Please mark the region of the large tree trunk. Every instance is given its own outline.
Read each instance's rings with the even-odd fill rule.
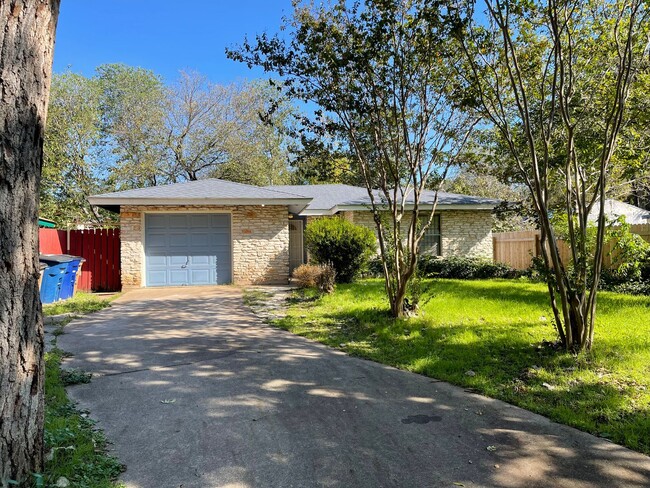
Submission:
[[[32,472],[41,472],[43,467],[43,390],[44,374],[43,353],[44,339],[38,285],[38,200],[42,159],[43,138],[50,85],[54,39],[60,0],[1,0],[0,5],[0,140],[0,428],[0,485],[7,488],[9,480],[23,480]]]

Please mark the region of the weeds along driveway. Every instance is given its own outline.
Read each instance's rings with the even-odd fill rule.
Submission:
[[[449,487],[460,486],[538,487],[650,486],[650,458],[504,403],[476,395],[439,381],[348,356],[260,322],[242,303],[240,291],[233,287],[198,288],[142,290],[125,294],[110,308],[71,323],[58,341],[60,348],[75,354],[65,365],[93,372],[92,383],[70,387],[70,396],[91,412],[114,445],[116,455],[128,466],[122,478],[130,488],[179,487]]]

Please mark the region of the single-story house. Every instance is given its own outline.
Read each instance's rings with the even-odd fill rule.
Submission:
[[[315,185],[259,187],[215,179],[208,179],[97,195],[88,198],[91,204],[120,214],[121,242],[121,276],[123,288],[166,286],[222,284],[258,284],[287,283],[292,270],[306,260],[303,239],[304,226],[312,219],[326,216],[339,215],[355,223],[375,229],[366,189],[347,185]],[[444,256],[456,255],[492,258],[491,212],[499,202],[491,199],[440,192],[434,223],[425,237],[423,245],[428,252]],[[423,211],[431,208],[434,192],[426,192],[420,205]]]
[[[605,216],[612,221],[624,215],[627,223],[631,225],[650,224],[650,211],[644,209],[621,201],[610,199],[605,199]],[[588,216],[589,221],[594,222],[598,220],[600,209],[600,205],[598,201],[592,209]]]

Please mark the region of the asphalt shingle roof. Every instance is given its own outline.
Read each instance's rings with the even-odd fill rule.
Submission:
[[[650,211],[644,209],[627,203],[611,199],[605,199],[605,215],[611,219],[615,219],[621,216],[625,216],[627,224],[643,224],[650,223]],[[596,203],[593,208],[588,217],[592,221],[597,221],[600,210],[600,204]]]
[[[117,200],[126,199],[232,199],[251,199],[270,200],[305,199],[303,195],[297,194],[261,187],[217,179],[204,179],[196,181],[190,181],[167,185],[150,187],[95,195],[90,198],[108,198]]]
[[[270,186],[265,188],[301,194],[314,198],[305,210],[312,211],[324,211],[329,210],[336,206],[370,206],[370,200],[366,188],[339,184],[325,184],[323,185],[296,185]],[[470,205],[495,206],[499,204],[500,200],[452,193],[440,191],[438,195],[438,205],[442,206],[453,205]],[[425,190],[422,195],[421,204],[432,204],[435,196],[435,191]],[[382,199],[380,190],[374,190],[378,202]],[[407,199],[407,203],[413,201],[412,195]]]
[[[366,188],[340,184],[323,184],[321,185],[293,185],[271,186],[265,188],[274,190],[299,194],[312,198],[312,200],[307,208],[310,210],[329,210],[342,203],[355,199],[369,198]]]
[[[366,188],[340,184],[308,185],[290,185],[261,187],[216,179],[200,180],[96,195],[89,197],[89,202],[115,211],[121,205],[172,204],[190,204],[194,205],[207,204],[245,205],[266,204],[289,205],[292,212],[307,212],[313,214],[328,214],[336,211],[336,207],[366,207],[371,204]],[[499,200],[450,193],[440,192],[438,202],[441,207],[459,205],[489,207],[498,205]],[[421,202],[424,205],[433,203],[435,191],[424,191]],[[381,201],[380,191],[375,190],[377,201]],[[406,202],[412,202],[412,195]]]

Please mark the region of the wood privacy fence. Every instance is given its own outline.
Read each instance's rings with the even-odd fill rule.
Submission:
[[[531,231],[522,231],[508,232],[493,234],[493,258],[494,262],[503,263],[508,265],[515,269],[523,270],[529,268],[533,257],[541,256],[540,233],[536,230]],[[631,232],[639,235],[650,243],[650,224],[640,224],[638,225],[631,225]],[[604,251],[603,265],[606,267],[612,267],[612,252],[615,242],[610,241],[605,244]],[[563,241],[558,240],[558,248],[561,258],[564,263],[569,263],[571,254],[569,245]]]
[[[117,291],[121,290],[120,269],[120,244],[119,229],[61,230],[41,228],[39,232],[39,249],[42,254],[68,254],[82,257],[86,260],[83,264],[81,274],[78,280],[78,289],[86,291]]]

